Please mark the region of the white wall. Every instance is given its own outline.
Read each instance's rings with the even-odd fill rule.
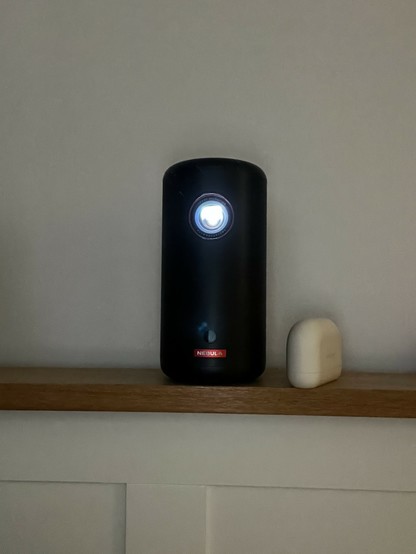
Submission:
[[[416,448],[416,428],[413,420],[170,414],[46,413],[3,412],[0,417],[0,550],[2,554],[53,554],[75,552],[79,554],[277,554],[413,554],[415,542],[416,478],[414,467]]]
[[[268,364],[283,365],[286,334],[296,319],[315,314],[332,316],[339,324],[345,337],[345,366],[358,369],[411,370],[414,366],[414,330],[416,322],[415,184],[416,95],[415,38],[416,6],[412,0],[316,0],[203,1],[199,0],[123,0],[45,1],[3,0],[0,24],[2,131],[1,135],[0,278],[0,364],[158,366],[161,181],[164,170],[178,159],[209,155],[238,157],[258,163],[269,176]]]

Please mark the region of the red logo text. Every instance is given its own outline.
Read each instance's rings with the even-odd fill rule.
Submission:
[[[226,349],[194,349],[194,357],[211,358],[226,358],[227,353]]]

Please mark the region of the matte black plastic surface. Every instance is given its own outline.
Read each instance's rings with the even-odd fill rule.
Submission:
[[[163,190],[161,349],[161,366],[165,374],[177,381],[199,384],[216,383],[220,384],[245,382],[256,379],[265,369],[266,271],[266,177],[261,169],[250,163],[232,159],[208,158],[181,162],[168,169],[164,177]],[[190,225],[190,211],[197,197],[207,193],[219,194],[229,201],[233,210],[233,225],[229,232],[220,238],[207,239],[197,235]],[[206,358],[196,356],[197,350],[217,350],[222,357]]]

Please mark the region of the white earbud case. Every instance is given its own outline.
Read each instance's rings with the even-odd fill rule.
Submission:
[[[290,384],[298,388],[313,388],[340,378],[342,367],[342,341],[339,329],[330,319],[322,318],[315,318],[302,320],[294,325],[289,334],[287,342],[287,373]]]

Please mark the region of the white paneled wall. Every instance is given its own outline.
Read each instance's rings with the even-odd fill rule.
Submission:
[[[165,552],[171,554],[182,554],[186,553],[199,554],[204,554],[206,550],[206,487],[199,486],[139,485],[128,485],[127,496],[126,554],[144,553],[149,554],[160,554]]]
[[[416,481],[414,467],[416,452],[416,426],[414,421],[385,419],[171,414],[48,413],[2,412],[0,416],[0,554],[217,554],[413,554],[416,541]]]
[[[230,487],[210,489],[209,513],[211,554],[372,554],[414,554],[416,542],[416,493],[403,493],[356,491],[289,489],[242,488]]]
[[[39,483],[1,483],[0,488],[0,553],[5,554],[161,554],[339,554],[367,553],[376,554],[414,554],[416,541],[416,527],[413,520],[416,509],[416,493],[391,492],[238,487],[207,487],[172,485],[127,485],[127,511],[124,510],[124,486],[118,485]]]
[[[412,420],[285,416],[264,416],[181,414],[39,413],[9,412],[0,414],[0,480],[56,481],[208,485],[259,486],[401,491],[416,490],[416,473],[413,466],[416,456],[416,423]]]
[[[118,554],[124,552],[125,534],[125,489],[124,485],[59,483],[2,483],[0,485],[0,554]]]

